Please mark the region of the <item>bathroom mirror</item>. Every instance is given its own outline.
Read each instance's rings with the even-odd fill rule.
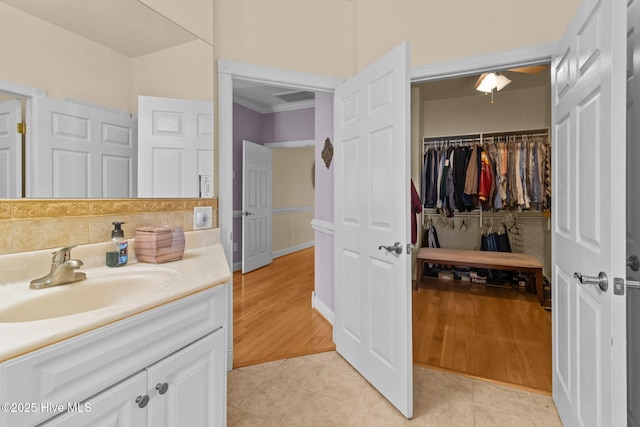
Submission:
[[[16,189],[13,193],[0,190],[0,199],[27,196],[77,198],[85,196],[61,193],[48,195],[34,189],[32,173],[41,173],[41,158],[33,145],[42,125],[32,119],[52,114],[33,114],[39,96],[58,103],[123,116],[131,115],[136,124],[141,114],[138,110],[138,96],[210,103],[211,121],[203,124],[201,116],[195,126],[205,130],[204,139],[208,147],[204,150],[213,169],[213,103],[214,63],[212,43],[191,33],[138,0],[0,0],[0,49],[3,57],[0,63],[0,99],[0,106],[19,97],[21,121],[26,122],[27,133],[17,145],[19,153],[6,154],[2,134],[14,134],[15,125],[9,126],[2,121],[3,113],[0,109],[0,184],[12,180]],[[65,171],[57,184],[60,189],[84,181],[92,181],[87,172],[74,165],[83,163],[82,155],[74,152],[67,156],[54,156],[48,160]],[[192,194],[143,194],[137,191],[137,171],[140,161],[118,161],[120,154],[113,154],[111,164],[128,172],[136,190],[129,195],[144,197],[198,197]],[[72,116],[63,112],[57,116],[62,119],[52,124],[60,133],[72,139],[96,127],[89,123],[67,120]],[[168,135],[182,129],[184,124],[165,114],[160,131]],[[118,125],[97,132],[121,143],[126,132]],[[128,197],[121,194],[96,196],[95,192],[87,192],[85,197]],[[166,160],[164,178],[168,183],[181,177],[167,176]],[[165,146],[165,154],[171,152],[172,146]],[[190,164],[185,164],[184,170],[194,169]],[[100,168],[109,163],[102,158]],[[202,158],[196,158],[193,163],[202,163]],[[202,152],[202,140],[197,148]],[[212,169],[206,173],[213,176]]]

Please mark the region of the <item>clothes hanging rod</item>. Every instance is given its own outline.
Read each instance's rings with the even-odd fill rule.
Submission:
[[[481,134],[470,134],[468,135],[447,136],[439,137],[424,137],[422,141],[428,143],[449,142],[466,142],[481,141]]]
[[[548,128],[543,128],[541,129],[533,129],[516,131],[492,132],[469,134],[432,137],[423,137],[423,144],[432,144],[452,142],[454,143],[458,142],[462,143],[469,142],[485,142],[486,139],[491,138],[526,136],[549,136],[550,133]]]
[[[481,133],[482,137],[492,137],[509,136],[513,136],[532,135],[530,136],[544,135],[549,136],[549,129],[542,128],[544,129],[536,129],[516,131],[495,132],[491,132]]]

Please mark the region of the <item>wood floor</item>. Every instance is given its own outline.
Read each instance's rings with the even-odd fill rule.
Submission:
[[[540,307],[535,295],[517,289],[468,284],[458,281],[451,282],[425,279],[421,289],[413,292],[413,354],[415,363],[456,371],[473,376],[510,383],[542,391],[551,391],[552,366],[551,339],[551,313]]]
[[[539,306],[534,295],[516,290],[439,281],[425,281],[420,291],[413,291],[413,351],[414,363],[458,372],[472,376],[510,383],[537,390],[551,391],[551,314]],[[245,275],[234,272],[234,367],[238,367],[336,349],[332,339],[332,327],[311,306],[311,294],[314,288],[313,248],[275,259],[271,265]]]
[[[314,287],[314,249],[310,248],[278,258],[270,265],[244,275],[236,271],[233,276],[233,289],[234,311],[233,316],[234,356],[233,367],[239,367],[304,355],[334,350],[331,325],[311,307],[311,298]]]

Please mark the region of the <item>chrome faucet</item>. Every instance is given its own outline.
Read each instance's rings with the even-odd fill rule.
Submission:
[[[50,273],[40,278],[32,280],[30,284],[30,289],[41,289],[80,281],[86,279],[86,273],[74,271],[82,266],[83,262],[77,259],[70,259],[71,255],[71,250],[74,246],[63,247],[57,251],[52,252],[52,260]]]

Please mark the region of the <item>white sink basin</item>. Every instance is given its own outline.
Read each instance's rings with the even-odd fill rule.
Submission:
[[[159,268],[140,268],[124,267],[117,271],[108,270],[92,275],[88,271],[86,280],[39,290],[28,290],[12,303],[2,305],[0,309],[0,323],[28,322],[54,318],[92,311],[107,307],[122,305],[143,301],[151,294],[163,291],[174,283],[179,274],[171,269]]]

